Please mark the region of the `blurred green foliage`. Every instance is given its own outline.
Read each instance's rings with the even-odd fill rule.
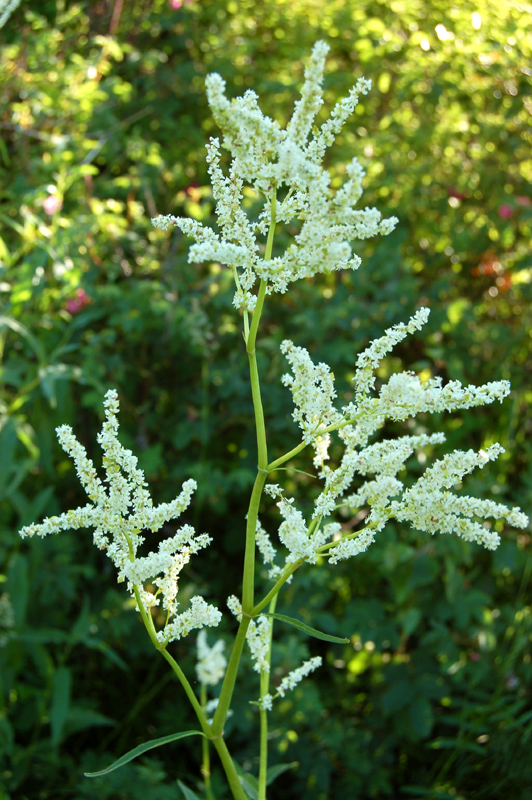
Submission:
[[[59,2],[23,3],[0,34],[0,379],[0,609],[0,781],[6,799],[161,800],[178,797],[177,778],[198,791],[199,749],[192,740],[159,751],[99,780],[82,778],[144,740],[189,728],[193,717],[141,629],[109,566],[83,533],[23,544],[17,537],[19,526],[82,503],[72,466],[55,441],[54,426],[71,423],[92,454],[104,390],[116,386],[122,403],[122,440],[139,454],[157,501],[169,500],[184,477],[194,476],[201,485],[189,520],[216,541],[181,590],[183,603],[198,590],[219,601],[234,591],[240,575],[245,511],[255,468],[254,432],[244,353],[231,300],[230,276],[217,265],[188,265],[186,240],[152,230],[149,217],[165,212],[209,219],[213,207],[204,164],[204,142],[215,131],[203,94],[204,75],[216,69],[227,81],[230,96],[253,86],[267,112],[283,121],[290,112],[301,76],[300,65],[317,37],[331,43],[325,101],[333,103],[363,74],[374,82],[334,152],[336,173],[356,153],[368,171],[364,203],[400,217],[400,228],[387,238],[362,243],[363,266],[357,273],[322,276],[269,303],[259,349],[271,455],[297,443],[278,345],[285,335],[331,365],[346,400],[358,350],[421,303],[433,307],[427,336],[411,338],[382,366],[381,379],[402,364],[424,373],[476,383],[507,377],[514,387],[505,405],[422,421],[428,430],[444,428],[450,447],[470,448],[501,441],[508,454],[466,482],[465,491],[532,507],[532,392],[528,378],[532,367],[531,10],[523,5],[482,0],[445,7],[435,0],[263,0]],[[370,552],[332,569],[302,570],[278,607],[319,628],[352,638],[350,646],[327,645],[279,628],[274,675],[281,677],[309,653],[324,655],[326,667],[280,702],[273,716],[272,762],[300,762],[272,787],[272,800],[347,798],[527,799],[532,785],[531,536],[504,530],[501,548],[492,554],[447,538],[430,539],[397,526],[385,531]],[[256,771],[255,675],[247,668],[228,728],[232,750],[246,770]],[[282,473],[291,492],[315,492],[313,483],[301,473]],[[173,648],[183,667],[192,675],[194,654],[191,639]],[[213,781],[218,800],[225,799],[222,774],[215,762]],[[272,531],[276,521],[265,508],[264,521]]]

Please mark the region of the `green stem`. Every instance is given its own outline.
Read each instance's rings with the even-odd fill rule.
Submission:
[[[247,796],[242,787],[232,759],[224,740],[221,738],[213,738],[212,741],[221,761],[233,795],[234,800],[248,800]]]
[[[250,616],[243,616],[238,629],[222,686],[218,704],[211,727],[214,736],[221,735],[230,705],[238,670],[239,663],[246,638],[247,631],[251,618]]]
[[[256,537],[256,529],[260,502],[267,475],[266,470],[259,470],[255,480],[248,510],[246,526],[246,537],[243,578],[242,608],[244,613],[250,615],[252,611],[254,602],[254,585]]]
[[[207,738],[211,740],[218,753],[234,798],[234,800],[248,800],[241,786],[233,761],[220,731],[215,732],[213,728],[209,725],[203,709],[194,692],[187,678],[175,660],[167,651],[165,647],[157,640],[155,629],[151,615],[147,613],[141,601],[139,587],[135,585],[134,590],[140,612],[149,635],[156,648],[170,665],[174,673],[180,682],[195,712],[203,732]],[[247,622],[245,629],[249,624],[249,618],[244,617]],[[225,720],[227,709],[223,718]],[[239,648],[241,655],[242,647]]]
[[[315,552],[321,554],[330,549],[338,546],[341,542],[355,538],[364,530],[371,529],[376,527],[378,523],[374,522],[366,525],[362,528],[356,531],[346,535],[336,541],[330,542],[321,546],[317,548]]]
[[[286,462],[298,454],[310,443],[303,441],[287,453],[266,466],[268,472],[272,472]],[[321,435],[338,430],[352,424],[357,421],[359,415],[348,420],[344,420],[341,422],[334,423],[322,429],[317,429],[313,435]]]
[[[205,735],[211,738],[213,734],[204,712],[187,678],[173,657],[165,649],[160,652],[170,665],[173,671],[183,687],[191,704],[193,707]]]
[[[268,474],[266,469],[268,462],[265,424],[256,354],[256,338],[267,290],[267,281],[261,280],[256,304],[248,331],[246,314],[244,321],[244,335],[249,362],[251,387],[256,427],[258,460],[258,471],[252,492],[247,516],[242,602],[243,614],[235,640],[222,686],[218,705],[211,728],[213,737],[212,741],[221,759],[235,798],[245,800],[245,795],[240,784],[234,765],[222,737],[223,728],[231,702],[241,657],[251,617],[250,612],[254,605],[255,540],[258,512],[263,489]],[[276,212],[276,195],[274,190],[271,205],[271,220],[266,245],[265,260],[269,260],[272,254]]]
[[[246,347],[248,355],[249,363],[252,397],[254,409],[257,439],[258,459],[259,469],[265,469],[268,464],[265,424],[261,395],[258,368],[255,345],[258,321],[263,304],[267,285],[265,281],[261,281],[256,308],[253,314],[252,322]]]
[[[257,360],[256,355],[256,341],[258,329],[267,290],[267,281],[261,280],[255,308],[253,312],[249,334],[246,339],[246,348],[248,355],[250,371],[251,386],[256,426],[259,469],[265,469],[268,463],[264,414],[262,404]],[[267,239],[264,260],[269,261],[272,256],[276,217],[276,195],[274,191],[271,203],[271,209],[270,226]]]
[[[201,770],[204,780],[206,800],[216,800],[212,791],[211,780],[209,741],[207,738],[202,738],[202,766]],[[207,689],[206,685],[202,683],[201,686],[200,699],[201,705],[205,713],[207,702]]]
[[[207,721],[205,714],[189,682],[177,663],[166,650],[162,650],[162,655],[168,662],[181,683],[195,711],[201,726],[204,733],[212,742],[219,756],[235,800],[247,800],[246,794],[243,790],[239,780],[237,772],[221,732],[216,734],[214,731],[214,726],[210,726]]]
[[[259,777],[258,781],[259,785],[258,800],[266,800],[266,788],[268,761],[268,711],[261,706],[260,709],[260,748]],[[270,618],[270,629],[267,661],[270,668],[270,671],[262,671],[260,677],[260,694],[261,700],[268,693],[269,689],[271,665],[273,626],[274,620]],[[274,614],[278,595],[274,595],[269,607],[269,612]]]
[[[289,578],[299,567],[303,562],[303,560],[299,560],[287,566],[270,591],[252,610],[252,616],[258,615],[276,596],[284,584]]]

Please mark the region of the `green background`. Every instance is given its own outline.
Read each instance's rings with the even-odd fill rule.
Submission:
[[[298,443],[278,344],[287,336],[333,367],[341,401],[348,398],[357,352],[423,303],[433,311],[425,334],[408,338],[378,370],[381,380],[400,368],[467,382],[510,379],[514,390],[504,404],[421,420],[427,429],[447,432],[445,451],[503,443],[507,454],[467,480],[463,491],[531,510],[532,162],[532,7],[508,2],[379,2],[278,0],[171,3],[162,0],[61,3],[25,2],[0,32],[0,572],[0,594],[9,593],[14,615],[0,618],[0,783],[5,799],[160,800],[179,797],[178,778],[202,796],[199,769],[200,747],[194,738],[158,750],[103,779],[85,780],[82,771],[96,771],[141,742],[195,726],[182,692],[155,653],[110,565],[85,531],[25,543],[16,535],[20,526],[85,503],[70,462],[57,445],[53,427],[68,422],[98,462],[95,437],[101,423],[103,393],[117,387],[121,403],[121,439],[139,455],[156,502],[170,500],[189,476],[200,484],[186,521],[214,536],[212,547],[196,558],[180,584],[181,603],[197,592],[221,606],[238,585],[243,551],[244,515],[257,464],[246,359],[228,273],[218,265],[187,264],[187,239],[152,229],[150,216],[169,212],[211,221],[213,205],[205,168],[205,141],[217,132],[204,99],[204,75],[216,70],[227,80],[229,97],[254,88],[266,113],[283,122],[290,116],[307,54],[318,37],[331,45],[324,88],[327,109],[363,75],[374,82],[330,155],[329,163],[341,180],[345,163],[356,154],[367,171],[363,203],[401,220],[394,234],[355,245],[364,262],[358,272],[318,277],[268,301],[258,346],[271,459]],[[322,655],[325,666],[274,706],[270,760],[300,763],[271,786],[271,800],[462,798],[527,800],[532,783],[531,532],[501,529],[503,542],[496,552],[390,525],[366,554],[333,567],[303,568],[277,608],[331,634],[351,636],[351,645],[329,645],[276,626],[275,680],[311,655]],[[231,749],[245,769],[257,773],[256,675],[246,663],[228,732]],[[296,497],[312,497],[317,483],[296,472],[278,475]],[[194,636],[173,646],[171,651],[193,678]],[[228,798],[220,769],[213,756],[215,796]],[[272,534],[278,522],[271,503],[260,516]],[[54,215],[45,211],[51,195],[62,205]],[[287,230],[275,245],[281,250],[295,230]],[[293,466],[309,471],[309,460],[302,457]]]

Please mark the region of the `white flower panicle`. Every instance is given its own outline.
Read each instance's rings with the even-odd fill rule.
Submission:
[[[196,240],[189,253],[190,262],[218,261],[237,270],[237,290],[234,301],[236,308],[254,309],[251,291],[258,277],[270,283],[270,291],[285,292],[292,281],[319,273],[342,269],[357,269],[361,259],[351,251],[352,240],[392,232],[397,222],[395,216],[384,220],[376,208],[353,209],[361,196],[364,171],[356,158],[346,168],[347,181],[335,192],[331,191],[331,174],[321,166],[326,152],[354,111],[360,97],[369,91],[372,83],[360,78],[347,97],[336,105],[329,118],[320,128],[315,125],[316,117],[323,103],[322,94],[325,60],[329,47],[323,42],[316,42],[307,66],[300,99],[296,102],[293,114],[285,129],[259,109],[257,95],[249,89],[242,97],[229,101],[225,94],[225,81],[217,74],[208,75],[206,82],[207,98],[214,117],[223,133],[223,142],[212,138],[207,146],[207,159],[216,207],[219,234],[197,222],[171,215],[154,217],[153,224],[164,230],[174,225]],[[270,224],[274,194],[281,187],[289,189],[286,197],[275,206],[276,222],[287,223],[297,219],[301,221],[301,228],[293,243],[284,254],[267,261],[262,257],[256,236],[265,234]],[[241,205],[244,184],[250,184],[264,203],[257,222],[251,222]],[[232,159],[227,178],[220,167],[220,146],[229,150]]]
[[[207,639],[207,634],[205,630],[201,630],[197,638],[197,652],[198,658],[196,666],[196,671],[199,681],[206,686],[215,686],[223,679],[227,664],[227,660],[224,654],[225,644],[220,638],[211,648],[208,644]]]
[[[525,527],[529,520],[519,509],[510,509],[495,503],[439,491],[453,486],[467,473],[503,452],[499,444],[477,454],[457,451],[436,462],[412,488],[406,490],[398,475],[415,449],[445,442],[444,434],[406,436],[369,445],[367,440],[381,429],[387,420],[403,421],[419,414],[464,409],[503,400],[511,390],[508,381],[491,382],[482,386],[464,386],[458,381],[450,381],[445,387],[439,377],[422,383],[417,374],[406,372],[392,375],[375,396],[374,372],[384,357],[410,333],[420,330],[428,320],[429,310],[421,307],[408,321],[389,328],[382,337],[375,340],[359,355],[354,379],[355,399],[339,412],[334,405],[336,395],[332,373],[326,364],[314,365],[307,351],[286,341],[280,345],[292,368],[292,374],[283,376],[282,382],[292,391],[295,408],[293,415],[303,431],[303,442],[313,444],[315,451],[314,463],[324,481],[324,488],[315,502],[313,518],[319,522],[343,505],[357,511],[369,506],[364,531],[348,535],[328,550],[329,561],[333,563],[365,551],[390,518],[411,522],[417,528],[430,532],[456,532],[459,536],[492,549],[500,542],[498,535],[472,517],[504,519],[516,527]],[[288,562],[303,559],[310,561],[317,559],[316,549],[326,541],[325,528],[311,540],[306,522],[290,501],[282,500],[279,504],[284,521],[278,534],[289,551]],[[345,449],[336,469],[327,465],[330,434],[326,429],[335,426]],[[348,495],[356,476],[368,477],[355,492]]]
[[[76,530],[86,527],[94,527],[94,543],[108,554],[118,570],[118,581],[128,581],[128,590],[134,595],[137,587],[144,608],[148,613],[153,606],[161,605],[168,614],[166,626],[156,634],[160,642],[166,642],[180,638],[193,629],[217,625],[221,618],[220,612],[200,597],[193,597],[188,611],[177,614],[178,575],[193,555],[213,541],[207,534],[197,535],[191,525],[184,525],[172,536],[162,541],[155,552],[143,557],[138,552],[145,539],[141,531],[150,530],[155,533],[166,523],[179,517],[187,509],[196,486],[195,480],[188,480],[183,484],[181,493],[172,502],[154,506],[146,487],[145,476],[132,452],[122,446],[118,439],[118,396],[114,389],[106,393],[104,405],[105,420],[97,439],[102,448],[107,488],[98,476],[93,463],[88,457],[85,448],[78,442],[69,426],[64,425],[57,428],[58,440],[65,451],[73,459],[79,479],[91,502],[87,505],[23,528],[20,532],[21,537],[43,536],[65,530]],[[145,589],[144,583],[155,587],[155,592]]]
[[[281,682],[277,687],[276,695],[266,694],[260,699],[259,704],[263,709],[268,711],[272,709],[273,700],[277,697],[284,697],[288,691],[292,690],[306,677],[322,665],[322,659],[318,656],[310,659],[306,661],[298,668],[289,673]]]

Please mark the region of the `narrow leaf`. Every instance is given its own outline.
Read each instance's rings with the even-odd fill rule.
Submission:
[[[249,775],[239,774],[239,780],[249,800],[258,800],[258,792],[247,778],[251,777]]]
[[[183,794],[186,800],[200,800],[196,794],[182,783],[182,782],[178,780],[177,783]]]
[[[259,787],[257,778],[252,774],[243,770],[236,762],[235,767],[237,771],[240,782],[249,800],[258,800],[258,795]]]
[[[199,731],[186,731],[177,734],[173,734],[146,742],[138,746],[130,751],[106,768],[100,771],[92,773],[84,773],[85,777],[97,777],[109,773],[131,761],[146,752],[152,749],[177,740],[194,735],[205,735]]]
[[[267,769],[267,778],[266,782],[268,786],[278,777],[283,773],[288,770],[297,768],[299,766],[299,762],[290,762],[292,763],[281,764],[275,765]]]
[[[319,631],[293,618],[283,615],[275,613],[267,613],[263,615],[266,616],[271,617],[291,625],[308,634],[318,639],[341,644],[347,644],[350,640],[347,638],[342,638],[333,636]]]

